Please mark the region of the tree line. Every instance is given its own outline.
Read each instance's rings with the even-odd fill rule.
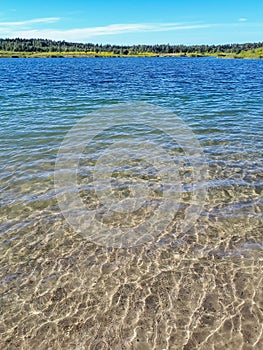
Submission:
[[[103,52],[107,52],[124,55],[143,53],[166,54],[186,53],[195,53],[199,54],[208,53],[214,54],[219,53],[231,53],[238,54],[242,51],[252,50],[263,47],[263,42],[254,43],[236,44],[212,45],[172,45],[168,44],[156,45],[115,45],[105,44],[107,45],[88,43],[74,43],[63,41],[56,41],[45,39],[26,39],[17,38],[13,39],[0,39],[0,51],[17,52],[37,52],[41,53],[56,52],[93,52],[98,53]]]

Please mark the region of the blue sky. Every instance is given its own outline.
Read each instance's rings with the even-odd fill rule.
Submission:
[[[47,0],[43,1],[29,0],[0,0],[0,37],[45,38],[61,40],[84,42],[120,44],[155,44],[159,43],[182,44],[209,44],[254,42],[263,41],[263,0],[179,0],[122,0]]]

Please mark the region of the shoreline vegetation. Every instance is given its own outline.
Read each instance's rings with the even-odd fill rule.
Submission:
[[[257,43],[236,44],[214,45],[193,45],[189,46],[181,45],[136,45],[128,46],[108,45],[103,45],[88,43],[73,43],[62,41],[55,41],[44,39],[0,39],[0,58],[55,58],[78,57],[167,57],[209,57],[226,58],[249,59],[263,59],[263,42]]]

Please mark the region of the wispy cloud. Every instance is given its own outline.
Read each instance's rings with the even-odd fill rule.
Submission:
[[[77,28],[61,30],[53,29],[34,29],[34,28],[27,30],[19,30],[12,31],[9,35],[13,37],[32,38],[46,38],[56,40],[85,40],[93,37],[111,35],[123,34],[128,33],[151,32],[158,32],[169,31],[184,30],[204,28],[208,28],[212,25],[206,24],[168,23],[138,23],[136,24],[114,24],[105,26],[95,27]],[[55,21],[59,19],[55,18],[50,18],[48,19],[42,19],[27,21],[26,20],[27,24],[40,23],[44,23],[45,20]],[[12,22],[22,26],[26,22]],[[4,24],[0,23],[0,26]]]
[[[3,22],[0,22],[0,27],[13,27],[29,25],[33,24],[42,23],[52,23],[56,22],[60,20],[60,18],[56,17],[50,17],[48,18],[39,18],[22,21]]]
[[[239,22],[246,22],[247,20],[247,18],[239,18]]]

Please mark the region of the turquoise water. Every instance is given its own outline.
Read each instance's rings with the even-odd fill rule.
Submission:
[[[263,60],[229,60],[209,58],[93,58],[89,59],[0,59],[0,165],[0,200],[2,315],[1,347],[7,349],[19,348],[38,349],[210,349],[226,347],[230,349],[260,349],[262,344],[262,270],[263,224],[262,220],[263,164]],[[68,131],[83,118],[93,125],[110,122],[114,126],[120,116],[118,112],[107,115],[107,108],[118,108],[119,103],[144,103],[167,109],[188,126],[197,140],[204,155],[208,173],[197,185],[206,189],[205,201],[198,218],[188,232],[181,232],[178,225],[185,220],[185,211],[194,193],[190,186],[194,179],[188,158],[175,142],[158,130],[147,130],[147,112],[139,124],[140,115],[131,114],[129,127],[121,126],[105,130],[86,148],[79,165],[79,184],[86,209],[100,209],[100,200],[92,188],[89,172],[95,167],[101,153],[114,141],[125,141],[135,135],[140,139],[138,155],[147,154],[143,142],[147,141],[159,144],[175,159],[181,159],[178,175],[183,189],[178,211],[169,225],[144,244],[121,250],[100,244],[87,234],[85,238],[69,224],[58,205],[54,183],[54,171],[58,150]],[[161,181],[148,162],[133,159],[124,170],[114,166],[108,170],[115,175],[113,194],[125,199],[130,189],[137,189],[133,179],[140,181],[139,191],[152,184],[149,202],[141,212],[104,216],[103,221],[112,225],[136,224],[145,220],[156,210],[163,193]],[[157,113],[153,119],[160,129],[173,130],[176,119]],[[126,182],[118,180],[121,175],[125,177]]]

